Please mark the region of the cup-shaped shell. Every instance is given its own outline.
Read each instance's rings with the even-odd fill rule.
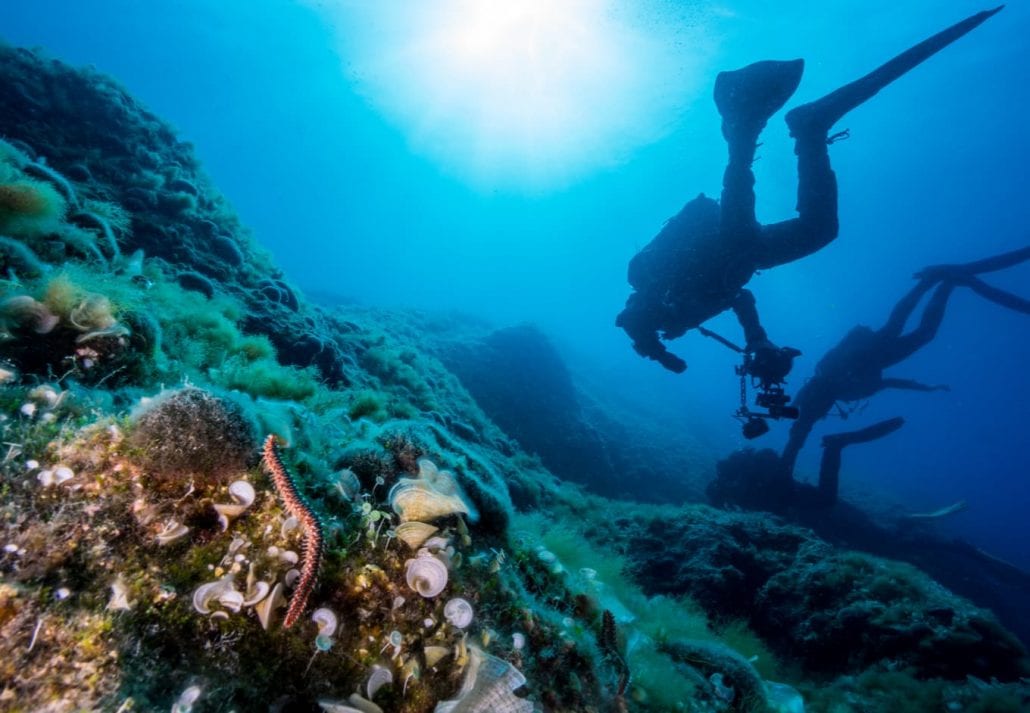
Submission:
[[[111,592],[111,597],[105,609],[112,611],[131,610],[132,604],[128,598],[129,590],[124,580],[120,574],[110,586]]]
[[[238,611],[243,602],[243,595],[235,589],[231,577],[226,577],[214,582],[210,582],[202,585],[195,590],[192,599],[193,605],[196,611],[205,615],[211,613],[210,606],[212,602],[217,601],[227,608]]]
[[[366,692],[369,700],[373,699],[377,691],[384,685],[393,683],[393,674],[389,669],[379,665],[373,665],[372,671],[366,684]]]
[[[353,500],[359,495],[361,488],[361,484],[355,473],[349,469],[342,469],[337,475],[336,487],[339,493],[345,498],[349,500]]]
[[[159,545],[164,545],[179,539],[189,533],[188,527],[174,520],[169,520],[156,537]]]
[[[418,459],[419,472],[418,478],[430,483],[434,489],[446,495],[458,494],[458,486],[452,472],[445,470],[441,470],[430,460],[426,458]]]
[[[401,524],[395,528],[396,536],[413,550],[417,550],[434,533],[438,531],[437,527],[426,523],[415,521],[409,521]]]
[[[286,600],[283,594],[283,587],[282,583],[276,583],[271,592],[254,607],[263,629],[267,630],[271,621],[272,616],[276,609],[286,604]]]
[[[226,529],[230,520],[240,515],[253,504],[256,494],[252,485],[248,481],[239,480],[233,482],[229,487],[228,492],[234,502],[227,504],[214,504],[214,509],[218,512],[222,530]]]
[[[268,582],[258,580],[248,584],[248,589],[244,596],[243,606],[253,606],[266,598],[271,588]]]
[[[400,517],[401,522],[418,521],[427,522],[453,514],[469,514],[469,508],[459,495],[440,492],[424,479],[402,479],[391,489],[389,498],[391,506]]]
[[[406,580],[409,587],[425,598],[431,598],[440,594],[446,586],[448,579],[448,570],[445,564],[435,557],[429,554],[421,554],[415,558],[406,561]]]
[[[474,611],[470,603],[466,600],[462,598],[453,598],[447,602],[444,608],[444,616],[450,624],[459,629],[464,629],[471,623],[474,616]]]
[[[432,645],[424,647],[423,652],[427,668],[432,668],[444,658],[450,654],[450,649],[446,647]]]

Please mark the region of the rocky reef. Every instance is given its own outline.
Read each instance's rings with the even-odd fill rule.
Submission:
[[[944,589],[911,566],[836,549],[807,530],[760,515],[607,500],[568,483],[599,456],[581,439],[559,480],[507,424],[424,343],[447,343],[455,324],[451,318],[358,306],[315,307],[284,279],[205,176],[191,147],[109,78],[18,48],[0,47],[0,428],[0,709],[18,711],[90,710],[424,712],[1025,710],[1029,700],[1027,651],[990,614]],[[544,429],[560,428],[565,410],[554,408]]]

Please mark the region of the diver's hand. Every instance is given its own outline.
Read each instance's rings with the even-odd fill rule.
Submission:
[[[664,351],[658,355],[653,357],[665,368],[675,373],[682,373],[686,370],[687,366],[685,361],[668,351]]]

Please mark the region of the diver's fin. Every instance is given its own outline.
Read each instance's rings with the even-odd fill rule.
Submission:
[[[931,512],[921,513],[913,513],[902,516],[911,520],[937,520],[953,514],[961,512],[967,509],[967,502],[963,499],[950,505]]]
[[[861,78],[848,84],[813,102],[796,107],[787,113],[785,118],[791,134],[794,138],[815,136],[824,137],[836,122],[852,109],[867,101],[879,91],[945,47],[977,27],[1005,7],[1002,5],[991,10],[982,11],[942,31],[910,48]]]
[[[796,90],[800,82],[804,66],[803,59],[786,61],[767,60],[754,63],[738,70],[720,72],[715,79],[714,97],[717,108],[723,119],[724,134],[742,133],[754,141],[771,116],[783,106]]]

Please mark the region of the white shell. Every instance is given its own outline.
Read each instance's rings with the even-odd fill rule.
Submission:
[[[130,610],[131,604],[128,599],[128,589],[120,574],[110,586],[111,590],[111,597],[106,607],[107,610],[115,611]]]
[[[409,587],[425,598],[431,598],[440,594],[446,586],[448,579],[448,571],[446,565],[437,558],[427,553],[425,554],[420,553],[416,558],[407,560],[406,565],[406,580]]]
[[[280,530],[281,537],[286,538],[288,534],[299,526],[299,521],[296,517],[291,515],[283,523]]]
[[[268,594],[271,588],[268,582],[262,581],[256,581],[248,589],[244,597],[243,606],[250,607],[255,605],[264,599]]]
[[[210,605],[212,601],[217,600],[228,608],[238,611],[243,601],[241,594],[235,590],[231,576],[201,585],[194,592],[192,600],[195,610],[206,615],[211,613]]]
[[[400,517],[401,522],[414,521],[428,522],[452,514],[469,514],[469,508],[457,493],[448,494],[437,489],[428,480],[404,478],[398,481],[390,491],[389,500],[391,507]]]
[[[396,536],[413,550],[417,550],[434,533],[438,531],[437,527],[429,524],[412,520],[414,521],[403,522],[395,528]]]
[[[379,665],[373,665],[371,673],[366,684],[366,691],[368,699],[373,699],[377,691],[384,685],[393,683],[393,673],[388,669]]]
[[[317,703],[326,713],[362,713],[361,710],[347,705],[330,701],[322,700]]]
[[[451,625],[459,629],[465,629],[472,621],[474,616],[474,612],[473,608],[469,602],[462,598],[455,598],[448,601],[444,608],[444,616]]]
[[[249,482],[242,480],[232,482],[228,489],[229,495],[239,504],[248,507],[254,502],[256,495],[255,490]]]
[[[286,604],[286,600],[282,593],[284,586],[280,583],[276,583],[269,595],[255,606],[254,609],[257,614],[263,629],[267,630],[271,622],[272,615],[276,609]]]
[[[74,477],[74,472],[66,466],[57,466],[56,468],[41,470],[37,475],[38,482],[44,487],[59,485]]]
[[[296,552],[291,550],[281,552],[280,558],[282,561],[292,565],[297,563],[299,560],[299,556]]]
[[[164,545],[179,539],[184,536],[189,532],[189,528],[182,524],[174,520],[168,520],[161,531],[157,534],[156,538],[159,545]]]
[[[177,700],[172,707],[172,713],[186,713],[191,710],[193,705],[201,697],[202,689],[198,686],[194,685],[187,688],[182,692]]]
[[[343,469],[337,475],[337,481],[335,486],[340,493],[348,500],[353,500],[360,492],[360,482],[355,473],[349,469]]]
[[[327,638],[332,636],[336,631],[338,623],[336,615],[329,608],[319,608],[314,611],[311,618],[318,628],[318,636]]]
[[[525,635],[520,632],[516,632],[512,634],[512,642],[513,648],[517,651],[524,649],[526,641]]]
[[[244,512],[254,502],[256,494],[252,485],[248,481],[239,480],[233,482],[228,489],[229,494],[234,502],[230,504],[214,504],[214,508],[220,516],[219,520],[223,530],[227,529],[230,521]]]
[[[430,645],[424,647],[423,652],[425,658],[426,666],[430,668],[434,667],[437,663],[450,654],[450,649],[446,647]]]
[[[441,536],[435,536],[428,539],[423,543],[423,548],[434,554],[435,554],[439,551],[444,551],[449,547],[450,543],[448,538]]]
[[[383,710],[377,705],[372,702],[367,700],[356,693],[349,695],[348,702],[360,713],[383,713]]]
[[[446,495],[456,495],[458,491],[457,483],[452,473],[446,470],[439,470],[433,462],[425,458],[418,460],[419,470],[419,478],[428,481],[438,491]]]
[[[300,571],[296,569],[290,569],[284,574],[283,582],[287,588],[288,587],[292,589],[301,575]]]

